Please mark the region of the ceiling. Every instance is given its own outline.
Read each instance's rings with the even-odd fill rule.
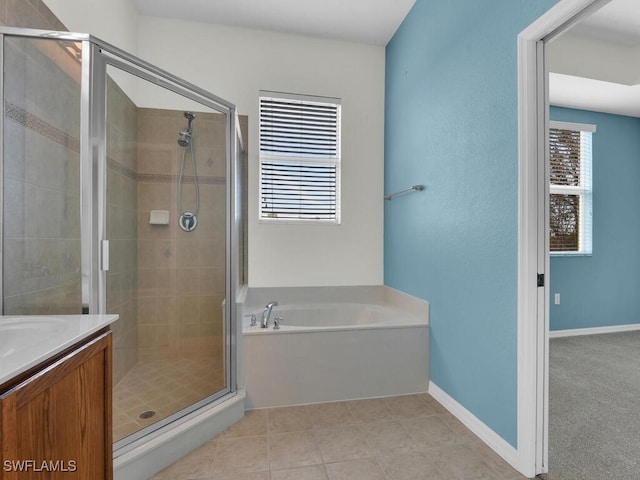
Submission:
[[[572,30],[575,33],[588,36],[602,40],[625,45],[640,45],[640,2],[637,0],[612,0],[612,1],[588,17],[580,21]]]
[[[387,44],[414,4],[414,0],[175,0],[132,0],[140,15],[160,17],[320,37],[383,46]],[[550,75],[550,100],[552,104],[564,106],[640,117],[640,86],[612,81],[612,69],[607,68],[608,75],[598,79],[596,74],[586,78],[561,68]],[[590,38],[629,49],[637,48],[637,58],[640,60],[640,0],[612,0],[611,2],[573,26],[568,33]],[[638,64],[638,79],[640,79],[640,61],[627,64]]]
[[[583,19],[570,29],[567,33],[594,40],[600,41],[610,49],[612,54],[601,62],[600,75],[580,76],[572,73],[571,68],[552,68],[549,81],[549,95],[550,103],[556,105],[630,116],[640,117],[640,61],[640,0],[613,0],[591,15]],[[587,63],[593,51],[592,45],[582,53],[583,63]],[[636,81],[628,82],[630,69],[634,69]],[[626,74],[623,81],[622,69]],[[562,42],[562,35],[557,41]],[[549,48],[554,48],[553,41]],[[620,76],[616,79],[618,72]]]
[[[414,4],[416,0],[178,0],[133,0],[134,4],[141,15],[169,18],[248,28],[268,30],[286,33],[315,36],[382,46],[387,44]]]

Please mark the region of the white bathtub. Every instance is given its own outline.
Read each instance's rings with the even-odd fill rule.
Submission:
[[[422,392],[427,392],[429,378],[428,361],[428,303],[385,287],[336,287],[261,289],[251,289],[243,311],[243,354],[244,385],[247,391],[247,408],[258,408],[377,397]],[[270,327],[266,329],[260,328],[260,317],[265,304],[271,301],[279,301],[272,311]],[[282,316],[281,329],[273,330],[273,318]],[[250,314],[256,314],[258,326],[250,326]]]

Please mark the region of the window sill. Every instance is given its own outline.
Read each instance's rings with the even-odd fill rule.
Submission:
[[[312,220],[294,219],[272,218],[259,218],[258,222],[261,224],[282,225],[286,224],[291,225],[295,224],[296,225],[319,226],[340,226],[341,222],[333,220]]]
[[[550,252],[550,256],[553,257],[589,257],[593,256],[592,252]]]

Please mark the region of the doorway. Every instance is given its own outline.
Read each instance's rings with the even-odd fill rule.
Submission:
[[[637,459],[639,427],[630,413],[636,410],[636,372],[640,363],[637,353],[640,303],[636,293],[640,288],[637,272],[640,266],[633,253],[640,239],[640,227],[634,214],[623,213],[639,204],[637,160],[640,156],[640,113],[634,92],[639,79],[636,57],[628,58],[638,44],[636,2],[612,0],[609,4],[583,19],[549,43],[546,53],[549,75],[550,120],[566,122],[564,128],[582,130],[590,124],[594,130],[592,143],[593,191],[592,253],[578,251],[552,252],[550,260],[549,429],[549,472],[551,478],[635,478],[639,467]],[[559,155],[551,155],[552,183],[554,168]],[[581,217],[589,219],[589,208],[580,209]],[[550,135],[550,148],[556,142],[554,135]],[[589,240],[589,231],[584,231],[583,239]],[[588,157],[584,149],[579,158]]]
[[[546,43],[578,21],[606,4],[610,0],[571,0],[561,2],[523,31],[518,38],[519,142],[519,220],[518,299],[518,448],[520,471],[529,477],[548,472],[548,405],[549,367],[549,302],[550,294],[548,278],[549,268],[549,229],[548,224],[549,192],[547,152],[548,112],[548,87],[545,51]]]

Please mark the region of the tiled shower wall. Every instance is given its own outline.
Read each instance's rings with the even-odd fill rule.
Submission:
[[[75,309],[79,304],[79,275],[74,271],[79,265],[79,193],[75,179],[79,173],[79,70],[68,58],[63,60],[70,69],[67,75],[46,58],[46,53],[22,42],[22,49],[14,45],[7,45],[7,62],[13,61],[13,78],[17,80],[17,73],[31,81],[6,85],[7,101],[5,108],[6,135],[13,140],[6,142],[4,173],[5,181],[3,224],[5,240],[4,251],[4,314],[11,314],[68,312],[66,308],[72,304]],[[0,0],[0,24],[16,27],[67,30],[64,26],[41,0]],[[58,101],[57,109],[45,113],[47,102],[43,97],[48,92],[56,92],[48,96]],[[57,226],[47,220],[52,212],[64,213],[66,221]],[[52,251],[59,259],[51,262],[49,256]],[[59,116],[65,110],[64,123]],[[38,99],[45,101],[36,105]],[[57,111],[57,118],[51,116]],[[41,161],[41,168],[35,168]],[[23,240],[29,234],[29,241]]]
[[[80,233],[80,141],[80,65],[55,41],[35,40],[12,38],[5,41],[5,124],[3,233],[4,239],[4,314],[57,314],[81,312]]]
[[[138,323],[139,355],[141,360],[183,357],[199,358],[214,357],[222,361],[223,336],[222,305],[225,295],[225,226],[226,216],[225,116],[217,114],[197,112],[193,124],[193,141],[200,187],[200,205],[197,228],[191,232],[184,232],[178,227],[177,196],[177,183],[184,150],[177,142],[179,132],[186,127],[187,121],[181,111],[149,109],[138,109],[138,288]],[[187,155],[182,196],[183,210],[195,211],[195,189],[190,159]],[[150,225],[149,220],[150,210],[168,210],[170,217],[169,225]]]
[[[41,0],[0,0],[0,23],[8,26],[30,28],[35,28],[49,30],[66,31],[67,29]]]

